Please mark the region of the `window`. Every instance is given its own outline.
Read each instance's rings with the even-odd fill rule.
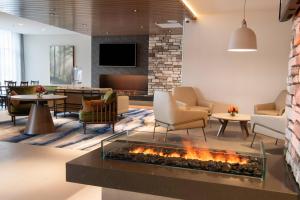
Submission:
[[[0,30],[0,78],[1,84],[3,84],[5,80],[10,80],[19,82],[21,79],[21,38],[20,34],[14,33],[10,31],[2,30]]]

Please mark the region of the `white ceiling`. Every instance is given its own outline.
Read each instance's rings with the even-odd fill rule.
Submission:
[[[242,12],[243,10],[244,0],[188,0],[196,11],[201,15],[202,14],[225,13],[223,12]],[[264,11],[262,10],[277,11],[279,8],[279,0],[247,0],[246,12],[247,11]]]
[[[41,35],[58,34],[77,34],[77,33],[67,30],[56,27],[30,20],[22,18],[7,14],[7,13],[0,12],[0,29],[8,30],[19,33],[24,34],[37,34]]]

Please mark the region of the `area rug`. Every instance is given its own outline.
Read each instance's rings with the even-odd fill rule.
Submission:
[[[110,127],[107,125],[98,124],[92,125],[87,125],[87,133],[83,134],[82,124],[78,120],[75,116],[70,115],[65,117],[60,116],[57,119],[53,118],[56,129],[56,133],[49,134],[37,135],[33,136],[22,134],[24,130],[27,121],[27,117],[23,118],[18,118],[16,122],[16,126],[14,126],[8,117],[0,122],[0,141],[3,141],[17,143],[23,143],[32,145],[47,146],[51,147],[72,149],[89,151],[100,147],[102,140],[112,135],[113,134]],[[140,109],[130,109],[118,122],[115,127],[115,132],[117,133],[123,131],[130,130],[134,130],[141,127],[146,126],[153,123],[154,118],[152,110]]]

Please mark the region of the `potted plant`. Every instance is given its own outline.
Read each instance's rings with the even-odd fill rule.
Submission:
[[[238,107],[233,105],[230,105],[228,109],[228,113],[232,116],[236,116],[234,115],[238,114]]]

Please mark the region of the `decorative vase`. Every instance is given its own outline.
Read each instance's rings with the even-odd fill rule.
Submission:
[[[37,93],[37,97],[40,98],[41,98],[43,94],[41,93]]]

